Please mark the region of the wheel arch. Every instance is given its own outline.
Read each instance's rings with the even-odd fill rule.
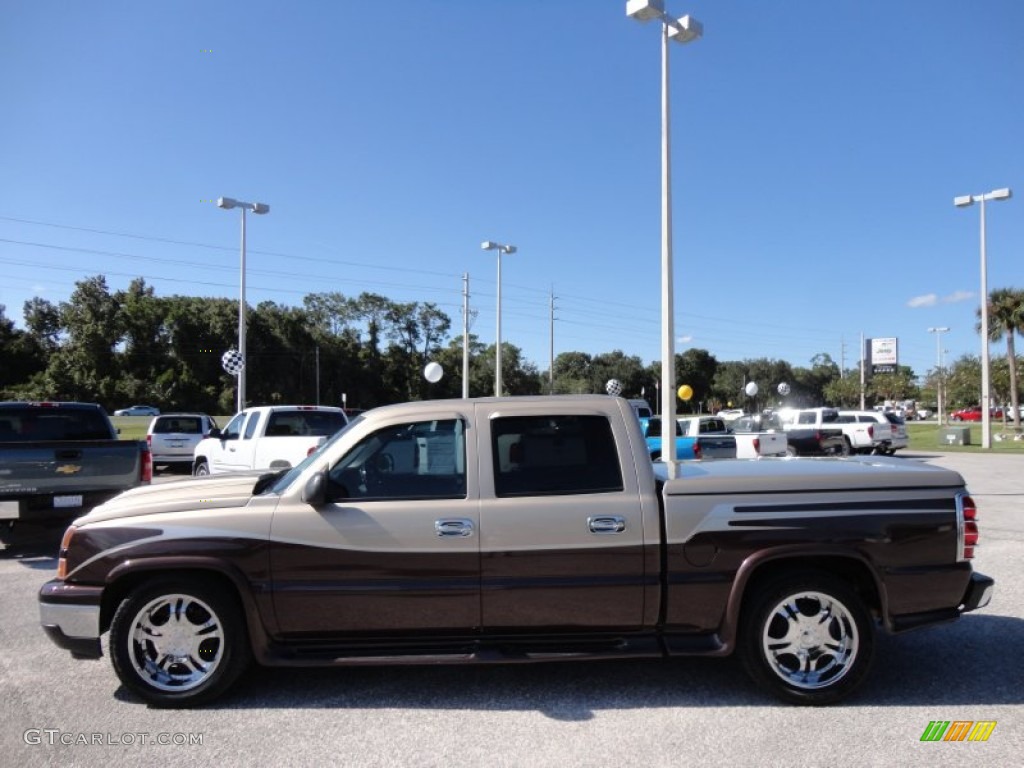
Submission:
[[[155,581],[192,580],[207,586],[216,586],[222,588],[237,601],[243,613],[251,650],[257,659],[268,658],[270,639],[264,621],[272,620],[273,614],[271,610],[264,616],[247,580],[233,568],[222,562],[204,558],[154,558],[140,561],[127,561],[113,569],[103,590],[100,619],[100,633],[108,632],[119,605],[136,589]]]
[[[846,550],[825,551],[790,551],[758,553],[745,560],[736,573],[726,609],[721,635],[725,654],[735,650],[744,610],[749,606],[753,594],[764,585],[784,576],[799,572],[816,572],[839,578],[848,583],[862,600],[876,621],[887,615],[887,600],[883,583],[869,561],[859,553]]]

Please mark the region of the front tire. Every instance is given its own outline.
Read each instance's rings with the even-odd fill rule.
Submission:
[[[205,460],[201,460],[196,462],[193,469],[193,476],[197,477],[211,475],[208,462]]]
[[[250,663],[251,655],[244,619],[237,600],[224,589],[216,585],[206,585],[190,579],[161,579],[144,585],[132,592],[118,607],[110,629],[110,654],[115,671],[125,687],[151,705],[158,707],[187,707],[207,702],[222,694]]]
[[[789,575],[770,582],[754,593],[744,611],[738,643],[738,651],[746,671],[756,683],[787,702],[804,705],[824,705],[836,702],[851,694],[864,680],[869,671],[874,649],[874,633],[869,614],[862,600],[847,583],[823,573],[806,572]]]

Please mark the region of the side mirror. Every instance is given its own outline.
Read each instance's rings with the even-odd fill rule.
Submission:
[[[326,471],[319,471],[310,478],[303,489],[300,497],[301,501],[315,507],[323,506],[326,501],[326,490],[327,482]]]
[[[221,438],[221,433],[219,428],[214,427],[210,429],[206,437],[213,438]]]

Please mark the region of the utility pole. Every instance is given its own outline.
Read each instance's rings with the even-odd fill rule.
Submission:
[[[555,306],[554,304],[555,298],[552,285],[550,294],[549,313],[550,337],[549,360],[549,394],[553,394],[554,390],[553,377],[554,353],[554,316]]]
[[[469,341],[468,337],[469,321],[469,275],[467,271],[463,276],[463,360],[462,383],[462,396],[464,399],[469,397]]]
[[[860,410],[866,410],[865,392],[866,370],[866,355],[864,335],[862,331],[860,335]]]

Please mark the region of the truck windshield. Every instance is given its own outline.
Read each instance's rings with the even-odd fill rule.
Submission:
[[[350,430],[356,424],[360,423],[365,418],[360,415],[339,430],[314,452],[301,462],[287,471],[265,489],[262,494],[280,494],[299,476],[312,464],[318,460],[321,453]]]

